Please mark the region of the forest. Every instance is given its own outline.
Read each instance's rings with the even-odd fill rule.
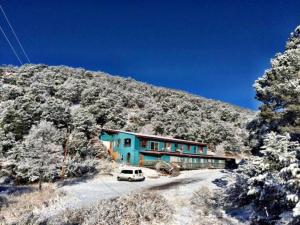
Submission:
[[[1,81],[0,94],[0,155],[5,165],[1,172],[10,175],[20,182],[35,181],[40,179],[38,169],[54,164],[50,171],[43,179],[52,180],[59,178],[62,165],[66,168],[64,176],[80,176],[85,173],[94,170],[95,158],[107,158],[105,151],[97,139],[101,128],[118,129],[149,134],[155,134],[209,143],[211,150],[225,152],[249,153],[249,135],[246,127],[248,122],[254,117],[255,113],[251,111],[217,101],[207,99],[180,91],[157,87],[136,81],[130,78],[124,78],[103,73],[71,68],[63,66],[25,65],[20,67],[5,66],[0,68],[0,77]],[[37,153],[41,151],[41,146],[46,149],[41,152],[47,152],[47,157]],[[35,155],[40,155],[39,159],[33,159]],[[40,167],[41,161],[46,162]],[[66,149],[68,154],[64,156]]]

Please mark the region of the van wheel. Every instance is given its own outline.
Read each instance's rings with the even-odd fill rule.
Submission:
[[[128,178],[128,181],[131,182],[132,182],[132,178]]]
[[[121,181],[121,178],[119,177],[116,178],[118,179],[116,180]]]

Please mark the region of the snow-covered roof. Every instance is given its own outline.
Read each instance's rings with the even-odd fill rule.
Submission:
[[[186,140],[182,139],[178,139],[170,137],[165,137],[156,135],[152,135],[139,133],[125,131],[121,130],[107,129],[102,129],[102,131],[110,133],[125,133],[134,135],[138,137],[145,138],[153,139],[157,140],[161,140],[180,143],[186,144],[190,144],[200,146],[207,146],[207,144],[205,143],[201,143],[199,142]]]

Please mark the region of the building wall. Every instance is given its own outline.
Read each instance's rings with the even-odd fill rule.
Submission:
[[[178,144],[166,141],[154,140],[149,140],[148,138],[147,142],[146,147],[142,147],[141,143],[143,139],[139,138],[137,138],[136,145],[136,149],[138,149],[142,151],[149,150],[151,150],[151,142],[155,142],[158,143],[158,151],[167,151],[176,152],[176,149],[182,149],[182,152],[188,154],[207,154],[208,149],[207,146],[201,146],[182,144]],[[170,144],[170,148],[168,147]],[[177,148],[176,146],[177,144]]]
[[[111,134],[111,135],[104,132],[101,136],[100,134],[100,140],[104,141],[110,141],[112,146],[113,154],[114,155],[116,155],[115,159],[117,162],[122,163],[122,162],[127,163],[128,157],[128,153],[130,154],[130,158],[129,160],[131,165],[138,165],[139,163],[139,150],[135,148],[137,139],[134,135],[130,134],[124,133]],[[131,141],[131,145],[129,146],[125,146],[125,142],[124,144],[125,139],[130,139]]]
[[[208,164],[208,159],[204,158],[191,158],[187,157],[163,155],[161,156],[154,156],[144,155],[140,154],[140,151],[144,151],[151,150],[151,142],[157,143],[158,147],[157,151],[167,151],[176,152],[176,149],[182,149],[182,153],[191,154],[207,155],[207,146],[199,146],[175,143],[165,141],[147,140],[145,147],[141,143],[143,139],[141,139],[132,134],[124,133],[120,132],[115,134],[110,134],[103,132],[99,138],[108,146],[111,152],[113,159],[120,163],[127,163],[128,159],[128,153],[130,153],[130,157],[129,162],[132,165],[146,165],[146,162],[152,162],[160,160],[167,162],[173,162],[189,164],[195,163],[198,164]],[[131,139],[131,146],[125,146],[125,139]],[[219,163],[223,163],[224,160],[219,162],[219,160],[213,161],[209,158],[210,163],[214,162],[215,164]],[[167,147],[170,146],[170,148]]]
[[[225,168],[225,159],[196,158],[192,157],[177,156],[173,156],[165,155],[159,156],[145,155],[144,158],[145,162],[141,165],[148,167],[155,167],[155,164],[160,160],[167,162],[175,163],[181,167],[183,169],[188,169],[209,168]]]

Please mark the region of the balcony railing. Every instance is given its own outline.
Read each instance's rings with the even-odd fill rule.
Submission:
[[[210,168],[221,169],[225,168],[225,163],[221,163],[207,162],[197,163],[179,162],[171,162],[178,165],[182,169],[191,169],[206,168]],[[154,168],[155,166],[160,160],[154,160],[152,161],[144,161],[143,164],[146,167]],[[169,161],[168,163],[170,163]]]

